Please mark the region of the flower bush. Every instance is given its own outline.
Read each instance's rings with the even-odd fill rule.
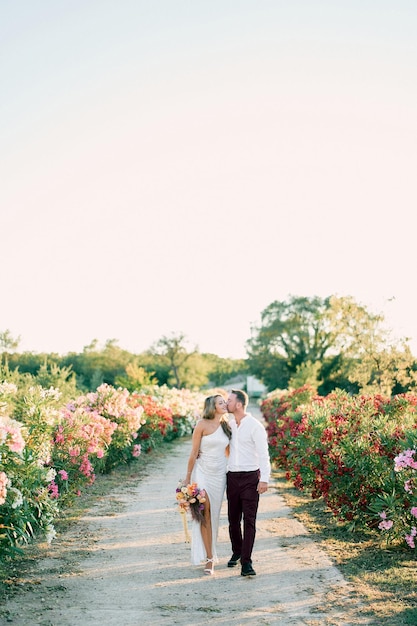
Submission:
[[[186,389],[169,388],[165,385],[156,389],[156,396],[166,408],[169,408],[172,414],[172,428],[168,434],[169,438],[181,437],[192,434],[196,422],[204,404],[205,395],[199,392],[193,391]]]
[[[51,400],[52,394],[42,394],[38,388],[33,388],[26,392],[24,397],[18,397],[18,386],[4,382],[0,387],[0,553],[3,557],[12,556],[19,551],[19,545],[26,543],[37,533],[43,533],[48,541],[52,540],[55,534],[53,521],[58,513],[57,503],[50,496],[49,484],[55,475],[44,463],[50,459],[49,431],[53,427],[49,421],[52,413],[51,404],[57,399]],[[11,395],[20,409],[21,422],[6,414],[13,411],[13,403]],[[39,421],[42,425],[38,433],[35,424]],[[45,419],[43,424],[41,418],[42,413]]]
[[[148,451],[175,437],[191,433],[195,422],[196,406],[202,407],[201,395],[185,390],[152,387],[152,393],[131,394],[125,389],[103,384],[95,392],[77,397],[68,402],[58,389],[33,384],[33,378],[12,373],[11,379],[0,383],[0,559],[12,556],[37,533],[43,534],[48,542],[55,536],[54,521],[62,509],[70,505],[73,499],[94,481],[97,473],[109,471],[121,463],[130,463],[144,451]]]
[[[113,434],[117,427],[116,423],[99,414],[96,410],[82,404],[82,398],[78,398],[75,402],[68,405],[62,409],[59,421],[53,434],[53,447],[51,464],[55,468],[57,473],[55,482],[52,486],[52,497],[62,496],[66,501],[71,501],[75,495],[80,493],[83,487],[93,483],[95,479],[95,469],[94,464],[98,459],[102,459],[111,443]]]
[[[138,433],[145,421],[143,407],[135,405],[131,401],[130,393],[125,389],[121,388],[116,389],[110,385],[102,384],[95,393],[89,393],[79,401],[85,406],[87,410],[95,412],[116,426],[107,445],[106,455],[100,455],[103,460],[101,464],[101,471],[108,471],[122,462],[129,462],[134,455],[135,448],[138,444]]]
[[[140,408],[143,412],[143,424],[138,438],[143,452],[148,452],[152,449],[161,445],[165,439],[171,439],[169,434],[172,430],[173,422],[172,411],[168,408],[162,405],[160,401],[156,398],[147,394],[135,392],[131,394],[130,401],[132,407]]]
[[[410,548],[415,549],[417,544],[417,434],[415,430],[408,436],[408,445],[413,444],[413,448],[409,447],[403,450],[393,459],[392,470],[381,489],[372,502],[370,507],[379,522],[378,527],[387,543],[399,542],[405,542]]]
[[[391,493],[394,477],[393,461],[409,439],[415,437],[417,422],[416,410],[417,398],[410,394],[396,396],[390,399],[379,396],[351,396],[339,390],[325,397],[315,396],[309,388],[302,388],[293,392],[266,399],[262,405],[262,411],[267,422],[271,457],[276,464],[285,469],[287,478],[291,480],[297,488],[308,490],[314,499],[322,497],[337,518],[349,522],[351,528],[360,527],[375,528],[381,521],[386,523],[380,528],[387,526],[387,519],[378,517],[381,512],[387,515],[392,510],[386,505],[381,505],[381,494]],[[411,521],[408,515],[407,524]]]
[[[144,422],[139,437],[143,451],[148,451],[160,445],[165,441],[170,441],[178,437],[186,436],[191,434],[195,425],[198,414],[201,410],[204,402],[204,395],[198,392],[183,389],[169,388],[165,385],[160,387],[156,386],[151,386],[142,389],[141,393],[131,393],[130,400],[133,406],[142,406],[144,411]]]

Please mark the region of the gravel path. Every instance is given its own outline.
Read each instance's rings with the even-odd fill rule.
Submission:
[[[240,576],[240,567],[230,569],[226,564],[231,552],[227,529],[226,502],[222,509],[219,538],[220,562],[213,577],[203,576],[202,568],[189,565],[190,545],[186,543],[181,518],[175,506],[175,487],[184,474],[190,447],[190,440],[177,442],[169,456],[150,463],[148,477],[128,481],[97,505],[74,527],[51,546],[47,558],[39,559],[34,576],[1,611],[0,624],[56,626],[93,626],[106,625],[123,626],[156,625],[253,625],[270,624],[319,626],[330,625],[369,624],[361,614],[360,604],[354,592],[331,561],[311,540],[306,530],[294,517],[273,485],[261,498],[253,563],[258,576],[249,579]]]

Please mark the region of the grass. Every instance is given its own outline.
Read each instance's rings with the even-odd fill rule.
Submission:
[[[417,573],[415,553],[405,545],[401,546],[387,547],[381,543],[381,538],[374,532],[348,532],[346,524],[337,522],[321,500],[313,500],[308,495],[294,489],[281,472],[276,472],[274,476],[279,490],[297,518],[309,531],[312,538],[331,558],[347,580],[355,586],[356,592],[363,602],[367,617],[379,626],[417,626]]]

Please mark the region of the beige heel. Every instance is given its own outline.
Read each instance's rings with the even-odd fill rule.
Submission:
[[[210,567],[206,567],[204,570],[204,574],[207,575],[213,575],[214,571],[213,565]],[[207,558],[206,561],[206,565],[210,564],[208,563],[214,564],[214,560],[212,557],[211,559]]]

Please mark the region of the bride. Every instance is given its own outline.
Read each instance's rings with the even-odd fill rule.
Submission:
[[[221,506],[225,491],[227,458],[231,431],[226,417],[227,411],[226,402],[222,395],[216,394],[205,399],[202,419],[197,422],[192,437],[192,447],[188,463],[185,480],[186,484],[196,482],[199,489],[204,489],[206,493],[206,501],[204,507],[204,523],[192,522],[191,562],[195,565],[205,562],[204,574],[212,575],[214,571],[214,563],[218,561],[216,547]]]

